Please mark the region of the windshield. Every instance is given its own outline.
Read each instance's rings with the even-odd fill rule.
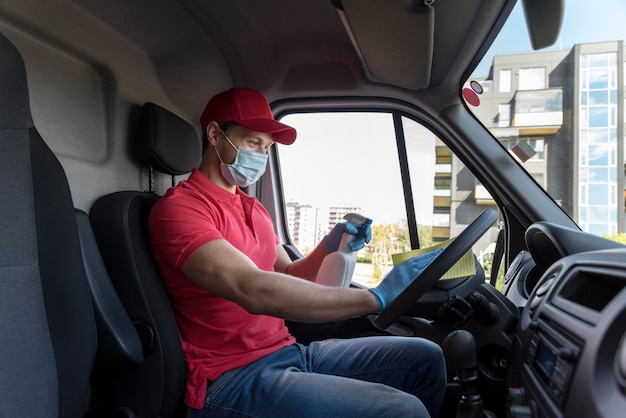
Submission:
[[[554,46],[537,51],[532,50],[521,3],[517,4],[505,26],[487,54],[464,86],[464,96],[469,108],[503,145],[513,153],[527,171],[578,224],[582,230],[626,243],[624,219],[625,201],[624,112],[624,40],[625,36],[626,4],[623,0],[604,0],[591,3],[580,0],[565,1],[565,11],[561,32]]]

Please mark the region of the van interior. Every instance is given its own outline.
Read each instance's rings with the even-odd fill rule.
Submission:
[[[363,188],[390,214],[398,207],[403,220],[401,232],[380,251],[366,254],[373,259],[393,253],[390,247],[416,250],[445,242],[445,251],[380,314],[321,324],[287,322],[299,342],[373,335],[399,335],[426,338],[441,344],[447,357],[448,387],[441,417],[617,417],[626,406],[626,244],[586,231],[577,222],[580,210],[567,211],[577,192],[557,200],[539,183],[556,184],[556,169],[579,155],[567,139],[564,154],[549,159],[546,178],[533,177],[519,160],[473,113],[471,102],[485,98],[497,75],[492,70],[478,85],[472,77],[510,17],[523,10],[523,36],[537,52],[558,44],[566,8],[579,8],[579,2],[559,0],[321,0],[317,1],[251,0],[4,0],[0,5],[0,230],[0,394],[0,417],[180,417],[184,415],[185,366],[175,318],[151,252],[145,223],[151,207],[167,190],[186,178],[202,158],[200,114],[211,95],[238,85],[257,89],[267,97],[276,118],[298,123],[298,141],[306,145],[308,117],[324,114],[336,122],[313,122],[322,133],[308,142],[326,154],[294,157],[286,146],[271,147],[266,174],[244,191],[260,200],[271,215],[278,238],[294,259],[306,253],[304,241],[298,241],[288,215],[296,208],[287,193],[303,197]],[[616,131],[617,191],[616,232],[624,234],[624,47],[620,39],[616,51]],[[422,164],[412,152],[417,126],[429,135],[430,166],[448,173],[435,178],[435,194],[423,199],[414,192],[424,185],[433,190],[433,180],[410,175]],[[425,204],[429,215],[455,212],[456,222],[445,226],[446,239],[438,238],[443,226],[434,224],[425,235],[418,213]],[[388,119],[390,140],[350,120],[355,113]],[[348,175],[334,171],[363,149],[373,154]],[[470,274],[439,281],[468,254]],[[578,111],[563,104],[562,124],[575,119]],[[382,276],[392,261],[379,264],[362,262]],[[399,205],[383,198],[384,189],[397,190]],[[543,123],[532,135],[558,130],[549,123]],[[568,182],[579,178],[577,172],[562,170]],[[377,237],[392,236],[381,224]],[[349,286],[367,286],[368,280],[351,282]],[[393,156],[393,163],[382,162],[386,152]],[[481,201],[476,193],[484,190],[490,196]],[[444,182],[449,194],[436,194]],[[472,182],[464,195],[462,183]],[[391,168],[395,177],[382,177]]]

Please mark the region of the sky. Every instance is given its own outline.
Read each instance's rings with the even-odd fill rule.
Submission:
[[[568,49],[575,44],[579,43],[626,40],[626,0],[564,0],[564,17],[560,35],[554,45],[541,51]],[[475,78],[487,76],[493,59],[493,55],[502,53],[511,54],[533,52],[527,31],[521,0],[519,0],[507,22],[485,57],[474,73]],[[519,36],[522,32],[525,36]]]
[[[321,207],[346,204],[357,204],[361,207],[363,215],[370,217],[377,223],[394,223],[405,217],[405,207],[392,119],[391,114],[331,113],[326,115],[299,114],[289,116],[282,121],[298,129],[298,138],[294,145],[280,147],[280,160],[286,196],[300,203],[306,203]],[[404,118],[404,125],[411,176],[412,189],[416,202],[416,215],[418,223],[431,224],[432,218],[433,184],[435,172],[435,135],[414,121]],[[345,127],[351,128],[345,133]]]
[[[280,159],[286,196],[300,203],[307,203],[322,208],[327,206],[357,204],[361,207],[363,214],[374,219],[376,223],[388,223],[396,221],[405,214],[392,119],[390,114],[343,114],[336,113],[323,115],[290,115],[282,121],[295,127],[298,131],[298,138],[294,145],[280,147]],[[430,154],[424,150],[409,150],[416,167],[425,168],[427,161],[431,164],[429,182],[417,182],[413,187],[415,193],[432,201],[432,178],[434,174],[434,138],[429,145]],[[424,214],[424,222],[429,222],[432,215],[432,205],[430,211]],[[413,141],[413,144],[425,144],[425,141]],[[351,128],[349,132],[344,132],[346,126]]]

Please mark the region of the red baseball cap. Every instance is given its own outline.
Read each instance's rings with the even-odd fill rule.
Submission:
[[[203,132],[211,121],[220,122],[233,122],[247,128],[258,132],[271,133],[274,141],[282,144],[289,145],[295,141],[297,133],[294,128],[279,122],[275,120],[267,100],[263,94],[253,89],[247,88],[233,88],[214,95],[207,104],[200,119]]]

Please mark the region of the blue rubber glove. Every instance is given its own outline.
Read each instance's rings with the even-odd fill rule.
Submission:
[[[380,311],[384,310],[388,304],[393,301],[425,268],[444,250],[440,248],[412,258],[394,267],[378,286],[369,290],[376,296],[379,305]]]
[[[330,253],[337,251],[340,244],[343,233],[346,232],[355,236],[348,244],[349,250],[352,252],[357,251],[363,248],[365,244],[370,242],[372,237],[371,227],[369,223],[365,223],[358,227],[349,222],[341,222],[336,225],[333,228],[323,239],[323,244],[327,252]]]

